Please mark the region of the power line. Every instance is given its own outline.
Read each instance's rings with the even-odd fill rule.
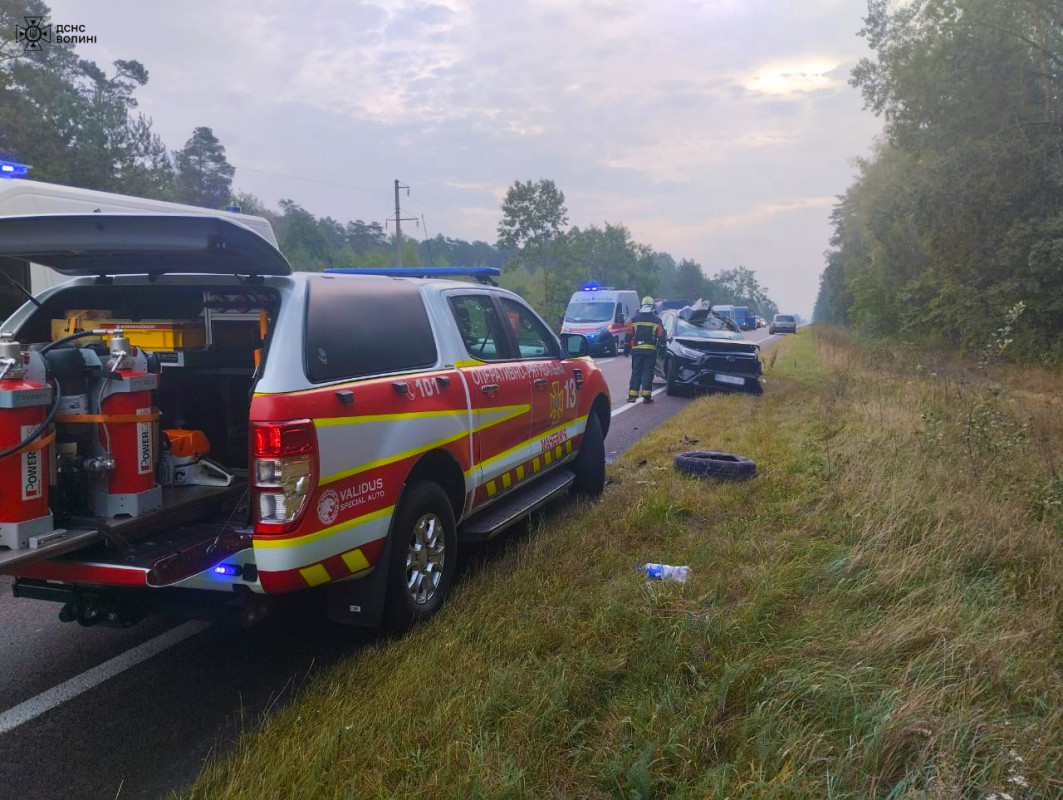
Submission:
[[[279,177],[311,183],[380,194],[390,194],[386,191],[372,188],[321,180],[307,177],[273,172],[244,166],[232,165],[235,169],[248,171],[276,177]]]
[[[429,267],[433,266],[433,258],[430,238],[428,234],[426,222],[422,212],[421,218],[423,235],[425,239],[425,243],[428,255],[429,263]]]

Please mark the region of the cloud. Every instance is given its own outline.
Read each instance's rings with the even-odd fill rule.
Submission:
[[[845,82],[833,76],[842,61],[835,58],[816,57],[797,61],[765,64],[746,76],[741,82],[744,87],[750,91],[768,95],[788,95],[821,90],[837,89],[845,86]]]
[[[116,58],[140,58],[152,75],[137,97],[170,148],[180,147],[196,125],[211,125],[227,148],[232,163],[266,172],[237,171],[237,184],[270,202],[289,196],[315,213],[341,219],[382,220],[393,212],[390,188],[396,176],[412,186],[411,209],[423,210],[432,233],[493,240],[504,189],[516,179],[552,178],[565,191],[573,224],[625,223],[639,239],[677,255],[725,266],[741,261],[757,268],[766,283],[799,299],[796,305],[809,310],[829,232],[825,210],[851,179],[850,157],[865,153],[880,124],[861,110],[861,98],[844,81],[860,52],[853,45],[863,6],[850,0],[556,0],[322,0],[311,9],[293,0],[236,0],[226,4],[196,0],[168,5],[116,0],[90,7],[73,0],[51,0],[55,16],[89,24],[100,42],[83,53],[106,64]]]

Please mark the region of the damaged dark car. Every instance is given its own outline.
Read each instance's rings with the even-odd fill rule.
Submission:
[[[678,311],[664,311],[661,316],[666,335],[666,343],[658,352],[656,371],[666,382],[668,395],[690,395],[700,391],[733,391],[760,394],[762,370],[758,345],[745,339],[735,322],[713,313],[707,303],[701,301]]]

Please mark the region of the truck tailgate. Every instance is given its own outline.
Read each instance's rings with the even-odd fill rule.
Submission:
[[[22,567],[69,553],[105,540],[110,533],[126,541],[133,541],[174,528],[186,522],[204,518],[227,509],[231,510],[240,500],[247,487],[245,482],[239,480],[227,487],[195,486],[163,487],[163,505],[158,510],[135,517],[112,518],[105,521],[107,530],[92,526],[91,520],[81,519],[68,527],[42,537],[43,541],[39,547],[14,550],[0,549],[0,574],[18,572]]]

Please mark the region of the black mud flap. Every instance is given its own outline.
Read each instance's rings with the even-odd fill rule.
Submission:
[[[387,590],[392,538],[389,534],[379,561],[368,575],[362,578],[329,584],[326,588],[326,606],[328,618],[334,623],[369,627],[377,627],[382,622]]]

